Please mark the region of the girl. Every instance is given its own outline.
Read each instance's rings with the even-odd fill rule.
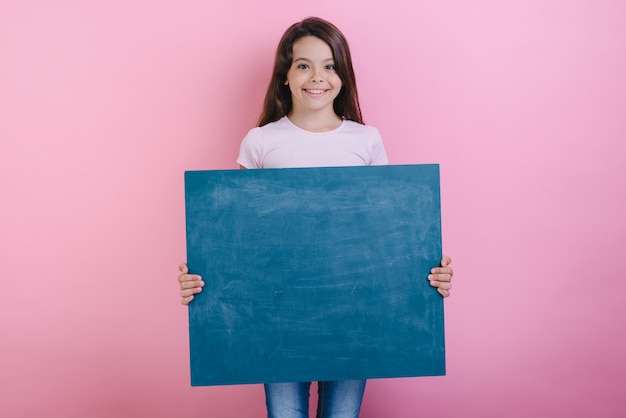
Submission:
[[[289,27],[278,45],[272,77],[266,94],[263,111],[256,128],[252,129],[243,140],[237,161],[242,168],[278,168],[377,165],[388,163],[381,137],[376,129],[363,124],[349,48],[345,37],[333,24],[318,18],[308,18]],[[365,385],[365,380],[346,381],[318,382],[319,399],[317,418],[358,418]],[[269,418],[307,418],[310,382],[269,384],[265,384],[266,402]],[[187,264],[181,264],[179,280],[183,305],[188,305],[205,284],[198,275],[188,274]],[[449,266],[451,258],[444,256],[440,267],[433,268],[428,278],[443,297],[449,296],[453,271]]]

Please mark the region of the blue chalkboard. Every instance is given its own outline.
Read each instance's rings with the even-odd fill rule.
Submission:
[[[438,165],[401,165],[396,166],[308,168],[248,170],[188,171],[185,176],[187,239],[187,259],[190,272],[202,275],[207,285],[189,306],[191,381],[193,386],[438,375],[445,374],[443,299],[426,279],[430,269],[441,261],[441,221]]]

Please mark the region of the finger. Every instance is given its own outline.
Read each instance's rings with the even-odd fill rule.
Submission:
[[[430,283],[431,286],[434,287],[441,289],[448,290],[450,290],[452,286],[451,282],[449,281],[445,281],[431,280]]]
[[[179,271],[184,274],[188,273],[188,267],[186,263],[183,263],[179,265]]]
[[[444,267],[449,266],[447,265],[451,264],[452,260],[449,256],[445,255],[443,255],[441,262],[441,266]]]
[[[183,273],[178,276],[178,279],[181,283],[189,281],[198,281],[198,282],[202,281],[202,277],[198,275],[188,274]]]
[[[194,298],[193,294],[192,296],[184,297],[181,299],[181,303],[184,305],[188,305]]]
[[[181,289],[180,294],[183,298],[199,293],[203,290],[202,289],[201,287],[195,287],[193,288],[185,289]]]
[[[445,298],[449,297],[450,295],[450,291],[448,290],[442,289],[438,289],[438,292]]]
[[[196,280],[180,281],[180,286],[181,290],[183,289],[200,288],[204,287],[205,283],[201,280]]]
[[[449,280],[438,280],[434,279],[429,282],[429,283],[431,286],[441,288],[446,288],[448,289],[452,287],[451,281]]]
[[[450,282],[452,278],[452,275],[450,274],[431,274],[428,276],[428,280],[433,281],[437,281]]]
[[[431,268],[431,273],[434,274],[446,274],[450,276],[454,275],[453,274],[453,269],[449,267],[436,267],[432,269]]]

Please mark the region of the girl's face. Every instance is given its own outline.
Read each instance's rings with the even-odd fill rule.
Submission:
[[[294,42],[292,50],[293,59],[292,64],[288,72],[285,84],[289,86],[292,98],[292,113],[313,112],[331,112],[334,117],[333,103],[341,89],[343,83],[335,71],[333,54],[329,45],[319,38],[312,36],[305,36]]]

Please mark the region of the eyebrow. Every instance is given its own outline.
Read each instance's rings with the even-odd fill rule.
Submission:
[[[309,59],[304,57],[300,57],[293,59],[293,62],[302,61],[311,62],[313,61]],[[322,61],[322,62],[326,63],[327,62],[332,61],[330,62],[335,61],[334,58],[328,58]]]

